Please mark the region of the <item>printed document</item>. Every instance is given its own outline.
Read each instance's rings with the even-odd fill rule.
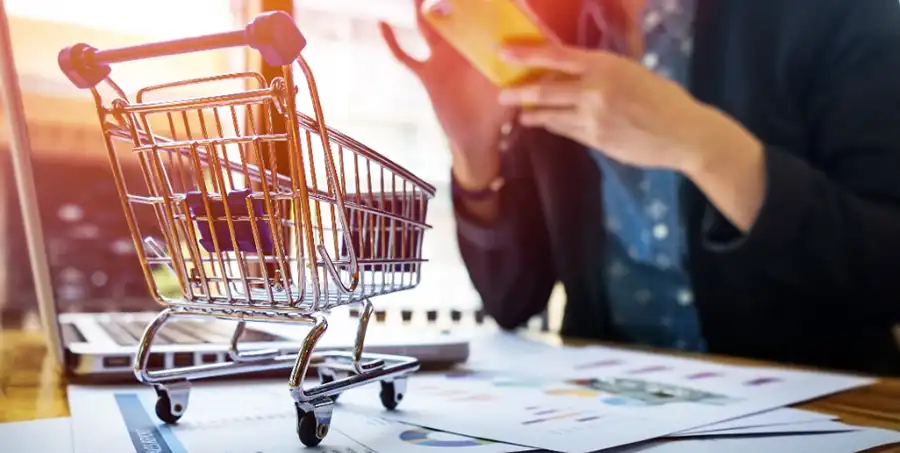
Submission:
[[[504,339],[506,346],[515,348],[514,358],[505,360],[498,354],[485,361],[485,347],[467,368],[441,374],[417,375],[409,380],[407,394],[397,411],[386,411],[379,405],[377,386],[362,387],[342,395],[342,404],[355,412],[475,437],[569,453],[584,453],[626,445],[683,432],[786,406],[872,383],[870,379],[839,375],[803,372],[780,369],[723,365],[711,362],[609,348],[529,348],[513,339]]]

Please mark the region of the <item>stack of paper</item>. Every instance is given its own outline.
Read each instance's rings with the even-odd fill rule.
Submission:
[[[330,432],[321,446],[313,449],[305,448],[296,437],[293,405],[283,382],[262,382],[249,384],[220,384],[198,385],[192,392],[189,412],[178,425],[168,426],[154,419],[155,392],[143,386],[112,388],[71,387],[70,392],[71,419],[54,419],[25,423],[0,424],[3,453],[94,453],[99,452],[180,453],[297,453],[308,451],[335,453],[433,453],[455,448],[467,453],[504,453],[548,451],[530,447],[441,431],[351,412],[341,405],[336,408]],[[614,453],[705,453],[711,451],[725,451],[731,453],[786,452],[851,453],[900,441],[900,433],[890,431],[847,426],[804,411],[779,410],[746,419],[753,429],[735,421],[719,426],[729,433],[699,432],[617,448]],[[741,431],[753,430],[768,435],[747,437],[735,435]],[[818,428],[806,429],[789,428],[798,424],[823,425]]]
[[[834,423],[819,414],[785,410],[750,416],[871,383],[871,379],[769,368],[731,366],[702,361],[602,347],[564,348],[545,347],[514,336],[499,334],[475,342],[473,359],[464,370],[418,377],[411,380],[401,411],[385,412],[377,404],[377,388],[364,388],[350,392],[341,399],[344,407],[358,413],[460,434],[549,450],[576,453],[609,449],[665,437],[715,433],[719,435],[758,433],[771,430],[771,426],[792,424],[791,430],[815,431],[841,429]],[[769,417],[782,417],[781,421],[765,421]]]
[[[384,410],[378,397],[378,383],[346,392],[337,403],[329,435],[318,449],[305,449],[296,434],[296,414],[285,381],[195,382],[187,411],[178,425],[161,424],[154,414],[156,395],[152,388],[139,385],[115,387],[69,386],[71,418],[29,423],[0,425],[3,452],[90,453],[102,452],[217,453],[325,451],[335,453],[391,453],[438,452],[444,447],[475,453],[551,451],[564,452],[647,452],[651,453],[725,451],[738,453],[807,451],[849,453],[900,441],[900,432],[845,425],[830,415],[794,409],[784,406],[870,383],[867,379],[836,375],[734,366],[605,348],[552,348],[501,335],[475,341],[472,358],[465,368],[451,372],[418,374],[409,379],[407,392],[397,412]]]

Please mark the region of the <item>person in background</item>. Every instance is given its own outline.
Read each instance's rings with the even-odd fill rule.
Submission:
[[[428,60],[416,60],[402,50],[388,25],[382,24],[383,35],[394,56],[421,79],[451,145],[453,196],[461,254],[487,313],[503,328],[514,329],[545,309],[554,284],[562,282],[567,297],[561,335],[886,374],[900,374],[900,352],[890,329],[900,321],[900,2],[893,0],[770,0],[530,0],[529,4],[565,44],[503,48],[503,55],[510,63],[555,71],[562,76],[499,91],[421,20],[420,28],[432,51]]]

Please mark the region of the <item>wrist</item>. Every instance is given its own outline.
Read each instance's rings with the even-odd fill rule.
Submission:
[[[485,190],[491,187],[500,176],[499,164],[489,164],[482,167],[462,165],[454,165],[451,170],[452,175],[454,182],[460,189],[471,192],[475,192]]]
[[[752,137],[739,136],[723,145],[719,152],[710,153],[698,159],[687,175],[719,213],[741,233],[747,233],[755,222],[762,207],[766,192],[766,148],[764,144]]]
[[[737,123],[724,116],[720,116],[727,121],[712,122],[716,125],[707,130],[714,131],[715,139],[706,141],[706,145],[693,147],[698,151],[686,160],[682,171],[698,188],[715,208],[736,228],[743,233],[747,233],[755,222],[765,198],[766,186],[766,145]]]
[[[485,186],[480,185],[474,188],[461,185],[458,181],[456,177],[451,175],[451,185],[452,197],[457,200],[467,202],[482,202],[494,200],[505,184],[505,180],[502,176],[498,176],[491,181]]]
[[[489,224],[497,218],[499,210],[499,191],[505,183],[500,174],[499,165],[499,158],[495,170],[484,171],[488,167],[475,165],[470,161],[454,160],[454,164],[451,170],[451,196],[459,214],[481,224]]]
[[[452,158],[452,174],[459,186],[467,190],[483,190],[496,183],[497,179],[501,177],[501,155],[509,149],[510,139],[513,128],[510,121],[501,126],[497,132],[497,136],[493,142],[485,146],[471,146],[467,148],[462,148],[451,141],[450,146]]]
[[[687,142],[692,144],[684,151],[676,169],[691,179],[699,178],[722,171],[734,165],[741,165],[753,156],[763,153],[763,146],[761,142],[734,120],[711,108],[706,108],[702,110],[706,116],[705,120],[694,122],[703,126],[693,138]]]
[[[488,188],[500,177],[501,171],[500,156],[498,151],[494,150],[481,150],[474,152],[469,151],[465,153],[455,150],[453,151],[451,172],[455,183],[462,189],[468,191],[480,191]]]

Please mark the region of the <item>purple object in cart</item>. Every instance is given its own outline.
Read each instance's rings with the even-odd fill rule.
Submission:
[[[422,229],[408,225],[404,228],[402,221],[392,221],[388,218],[349,208],[348,219],[352,247],[358,259],[365,261],[372,260],[402,260],[415,261],[419,255],[423,231]],[[404,219],[410,219],[420,222],[425,222],[427,207],[424,197],[390,193],[374,194],[363,194],[346,194],[347,199],[357,201],[362,205],[382,210]],[[393,266],[380,264],[368,264],[365,268],[372,271],[412,272],[416,263],[395,263]],[[343,243],[342,254],[347,254],[347,244]]]
[[[232,239],[230,234],[226,217],[224,200],[209,200],[210,210],[209,216],[213,219],[213,229],[206,219],[206,210],[202,193],[198,191],[186,193],[186,201],[194,218],[203,216],[203,220],[196,220],[196,225],[201,236],[200,243],[208,252],[215,253],[216,249],[213,242],[213,233],[221,251],[235,251]],[[229,192],[226,197],[230,213],[233,220],[236,240],[239,251],[247,253],[258,253],[254,237],[246,201],[252,193],[251,189],[243,189]],[[269,226],[266,222],[267,216],[262,199],[251,199],[252,213],[259,234],[260,248],[263,254],[271,254],[274,249],[273,241]]]

